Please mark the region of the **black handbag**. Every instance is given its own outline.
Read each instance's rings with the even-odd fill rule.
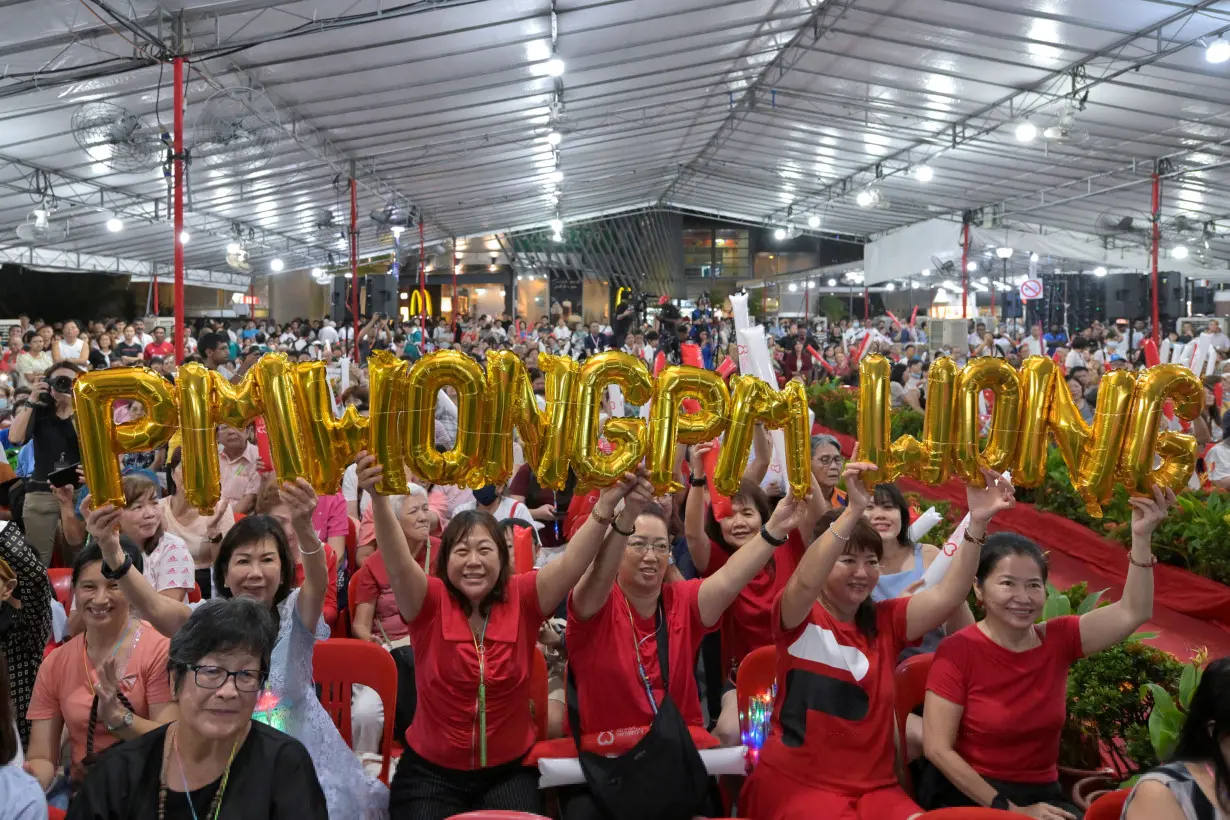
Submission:
[[[708,809],[709,777],[686,723],[669,693],[669,659],[666,618],[659,602],[657,632],[659,664],[665,693],[650,729],[631,750],[619,756],[606,756],[585,751],[581,743],[581,727],[575,679],[571,663],[568,667],[566,697],[569,719],[581,767],[594,802],[607,820],[690,820]]]

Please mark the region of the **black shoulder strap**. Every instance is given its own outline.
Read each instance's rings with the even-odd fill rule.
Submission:
[[[659,597],[656,637],[661,677],[663,682],[664,700],[669,696],[669,658],[667,621],[661,597]],[[577,750],[582,752],[579,707],[575,677],[571,662],[566,664],[566,701],[569,723]]]

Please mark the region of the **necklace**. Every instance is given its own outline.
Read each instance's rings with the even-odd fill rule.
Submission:
[[[487,767],[487,723],[486,700],[485,661],[485,632],[489,621],[490,610],[484,618],[481,631],[476,634],[472,631],[472,639],[478,660],[478,669],[479,677],[477,709],[479,740],[479,763],[482,768]]]
[[[83,633],[82,652],[85,675],[85,683],[88,690],[93,694],[95,685],[95,677],[91,672],[92,665],[89,659],[88,652],[88,639]],[[123,645],[132,627],[133,619],[129,617],[124,630],[109,653],[109,658],[115,658]]]
[[[178,733],[176,729],[172,738],[170,753],[164,753],[158,800],[158,820],[165,820],[167,793],[168,793],[167,774],[170,754],[174,754],[180,772],[184,797],[188,804],[193,820],[197,820],[196,810],[178,748]],[[208,820],[217,820],[220,811],[221,801],[229,780],[229,774],[242,739],[237,738],[233,745],[220,780],[219,786],[212,799],[204,816]]]

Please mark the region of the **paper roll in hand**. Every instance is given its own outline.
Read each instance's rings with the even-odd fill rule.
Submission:
[[[938,524],[944,518],[940,515],[933,506],[919,515],[915,521],[911,523],[909,530],[909,536],[912,543],[918,542]]]

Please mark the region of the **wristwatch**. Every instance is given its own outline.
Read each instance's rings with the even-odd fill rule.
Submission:
[[[776,547],[780,546],[786,543],[788,539],[788,535],[780,538],[774,537],[768,530],[766,525],[762,525],[760,532],[760,537],[770,545]]]
[[[134,722],[134,713],[130,710],[126,710],[124,715],[118,724],[114,726],[107,722],[107,728],[109,732],[114,732],[121,729],[131,728]]]
[[[101,572],[105,580],[118,581],[132,568],[132,561],[131,556],[126,555],[124,561],[119,567],[114,570],[110,570],[105,559],[102,563]]]
[[[1009,811],[1011,807],[1009,799],[1001,792],[997,792],[989,807],[996,810]]]
[[[698,477],[694,476],[690,478],[690,485],[694,487],[705,487],[707,484],[707,480],[704,476]]]

